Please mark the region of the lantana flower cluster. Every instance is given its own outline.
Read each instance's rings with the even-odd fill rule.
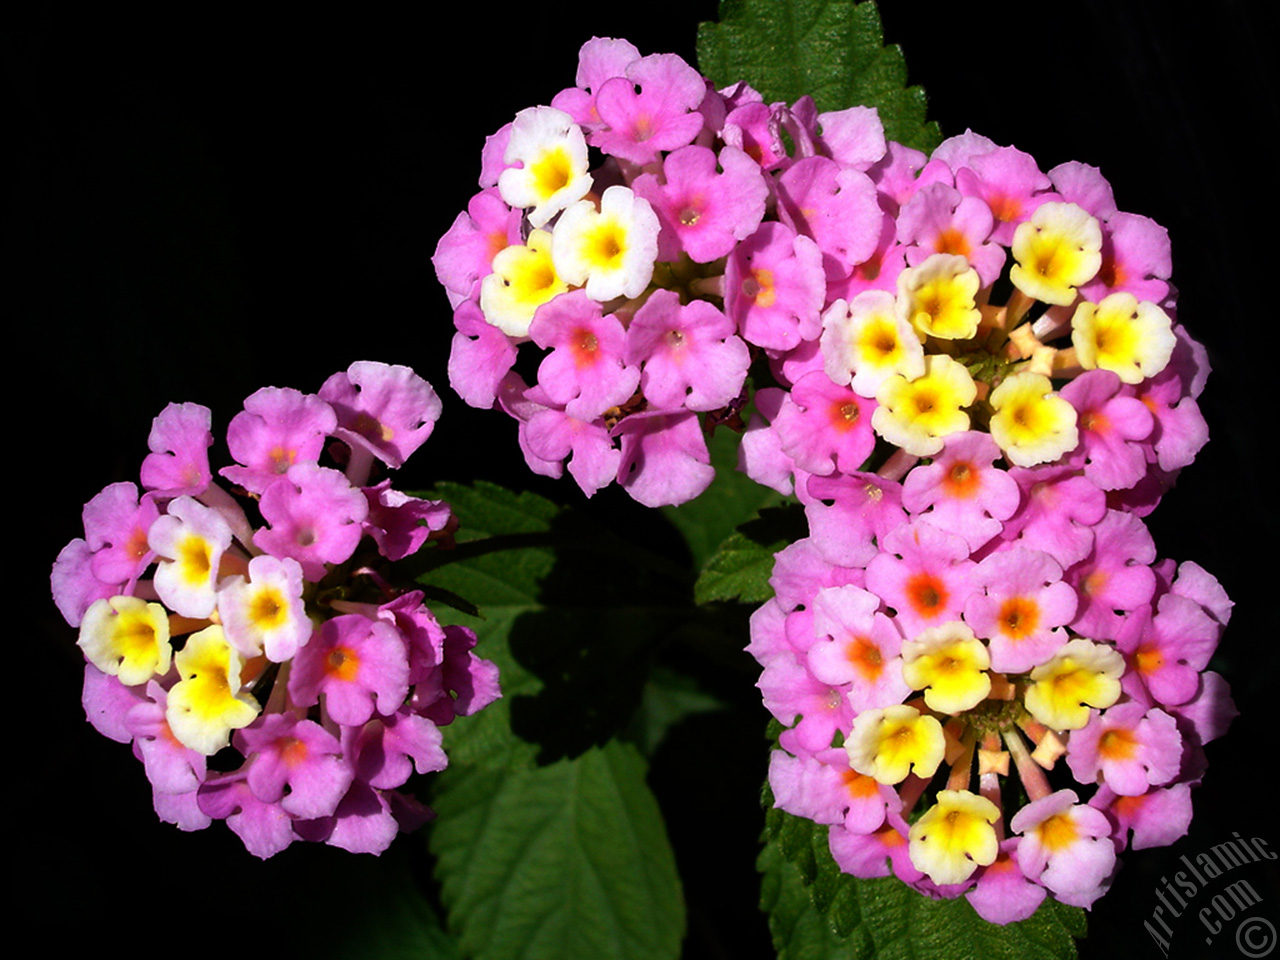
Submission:
[[[1048,892],[1060,901],[1087,908],[1107,890],[1124,849],[1167,845],[1186,833],[1192,816],[1191,792],[1206,772],[1204,745],[1223,732],[1235,713],[1224,679],[1206,668],[1232,607],[1217,580],[1194,563],[1160,560],[1143,518],[1109,505],[1106,492],[1071,466],[999,469],[997,447],[987,434],[969,431],[951,438],[937,458],[897,480],[865,472],[808,480],[810,535],[779,552],[771,581],[776,595],[754,614],[749,651],[764,668],[759,684],[768,711],[783,725],[768,776],[777,807],[829,827],[829,849],[842,870],[860,877],[895,875],[930,897],[966,896],[982,917],[1003,924],[1030,916]]]
[[[1219,582],[1195,563],[1161,560],[1143,519],[1208,439],[1196,401],[1209,371],[1205,351],[1175,323],[1168,236],[1155,222],[1117,210],[1109,185],[1095,169],[1073,162],[1042,173],[1032,157],[970,133],[944,142],[930,157],[892,145],[870,170],[885,224],[877,254],[827,290],[819,336],[772,360],[780,385],[760,390],[741,459],[749,474],[804,503],[810,536],[779,553],[772,581],[777,595],[755,614],[749,650],[764,668],[759,685],[770,713],[784,726],[769,772],[777,806],[826,825],[835,862],[858,877],[894,874],[931,897],[966,896],[983,918],[1002,924],[1029,916],[1047,894],[1085,908],[1106,892],[1124,849],[1166,845],[1186,833],[1192,814],[1190,793],[1206,772],[1204,744],[1223,733],[1235,711],[1224,679],[1207,668],[1232,607]]]
[[[582,47],[575,85],[520,113],[485,142],[478,192],[439,242],[433,261],[455,311],[450,383],[470,405],[500,408],[518,421],[519,443],[532,470],[555,477],[567,470],[588,495],[615,480],[646,505],[680,503],[699,494],[712,478],[704,432],[736,418],[750,399],[746,376],[755,359],[764,359],[779,386],[756,394],[757,417],[743,444],[743,468],[762,481],[790,493],[795,476],[854,471],[882,440],[913,456],[934,456],[946,436],[973,428],[991,433],[1007,463],[1021,467],[1073,458],[1109,488],[1149,502],[1206,439],[1194,400],[1202,384],[1173,318],[1168,235],[1148,218],[1119,211],[1098,170],[1073,162],[1042,172],[1032,156],[971,133],[948,141],[930,156],[887,140],[874,108],[818,113],[811,99],[770,104],[745,83],[719,90],[675,54],[642,55],[626,40],[595,38]]]
[[[783,730],[769,777],[779,807],[829,826],[833,857],[856,876],[895,874],[931,896],[967,896],[984,918],[1003,923],[1029,915],[1046,894],[1086,907],[1106,889],[1123,849],[1169,843],[1186,830],[1207,742],[1224,730],[1234,710],[1224,680],[1206,668],[1232,607],[1220,584],[1195,564],[1159,560],[1144,519],[1208,439],[1197,403],[1209,370],[1205,351],[1177,324],[1169,235],[1152,219],[1120,210],[1100,170],[1075,161],[1044,170],[1031,155],[969,131],[925,153],[888,140],[874,108],[819,112],[811,99],[771,104],[745,83],[718,90],[675,55],[642,56],[626,41],[595,38],[582,47],[575,86],[520,114],[485,144],[479,191],[439,244],[434,262],[456,312],[450,383],[471,405],[500,408],[517,420],[524,457],[541,474],[569,472],[588,495],[615,480],[644,504],[680,503],[702,492],[711,478],[704,432],[723,423],[743,430],[739,468],[805,506],[811,535],[778,554],[773,598],[755,615],[750,650],[765,669],[759,687]]]
[[[496,667],[472,653],[476,635],[462,627],[441,625],[423,601],[423,591],[397,585],[391,564],[415,554],[429,541],[448,541],[457,526],[447,503],[410,497],[371,477],[375,469],[399,467],[427,439],[441,410],[433,388],[407,367],[362,361],[328,379],[316,395],[270,386],[255,392],[229,424],[225,441],[235,464],[210,472],[211,410],[195,403],[172,403],[154,420],[139,481],[111,483],[84,506],[84,535],[63,548],[51,572],[53,596],[86,658],[83,703],[88,719],[104,736],[131,745],[152,785],[158,817],[190,831],[223,819],[255,856],[270,857],[296,840],[323,841],[355,852],[382,852],[400,830],[414,830],[431,812],[402,788],[412,773],[436,772],[447,765],[440,728],[500,697]]]

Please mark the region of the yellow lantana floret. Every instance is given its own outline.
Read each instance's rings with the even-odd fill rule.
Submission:
[[[78,644],[89,661],[104,673],[116,676],[125,686],[135,686],[168,672],[172,656],[168,612],[159,603],[149,603],[137,597],[123,595],[95,601],[88,609],[81,622]]]
[[[228,745],[232,730],[245,727],[255,719],[260,709],[253,697],[240,689],[241,658],[225,638],[222,627],[214,625],[191,635],[182,650],[175,655],[174,661],[181,679],[168,691],[166,719],[175,737],[187,747],[208,757]]]
[[[537,308],[568,289],[568,284],[556,273],[551,254],[551,233],[534,229],[524,245],[512,245],[501,250],[493,259],[493,272],[481,282],[480,305],[487,322],[513,337],[525,337]]]
[[[589,200],[579,201],[565,211],[555,225],[552,252],[557,273],[573,286],[584,286],[587,296],[601,303],[622,296],[636,298],[645,291],[653,275],[660,224],[648,201],[635,195],[629,188],[618,185],[607,188],[601,197],[599,208]]]
[[[1026,467],[1053,461],[1078,446],[1077,412],[1072,405],[1053,391],[1052,384],[1048,378],[1038,373],[1020,372],[1007,377],[992,392],[989,399],[993,412],[989,426],[992,438],[1001,449],[1007,461],[1015,466]]]
[[[986,646],[967,625],[957,621],[924,630],[915,639],[904,642],[902,648],[904,681],[914,690],[924,690],[925,703],[932,709],[941,712],[955,714],[972,708],[985,699],[991,690],[990,661]]]
[[[908,852],[913,865],[936,883],[942,885],[961,883],[968,879],[979,866],[988,866],[996,860],[999,843],[993,826],[1001,813],[992,801],[966,790],[941,790],[937,796],[937,802],[910,828]]]
[[[914,770],[916,776],[928,779],[936,770],[944,758],[946,743],[941,725],[937,719],[910,706],[900,704],[881,709],[865,710],[855,717],[851,731],[844,744],[852,768],[859,773],[889,785],[901,782]]]
[[[981,315],[976,306],[975,297],[981,284],[977,273],[963,256],[939,253],[931,255],[917,267],[904,269],[898,276],[897,310],[922,338],[929,336],[950,340],[969,339],[976,334]]]
[[[901,375],[889,376],[875,393],[878,405],[872,416],[872,425],[880,436],[916,456],[931,456],[942,450],[945,436],[968,429],[970,421],[963,409],[974,402],[977,390],[971,375],[961,364],[947,355],[926,355],[924,375],[909,380]]]
[[[1031,298],[1050,304],[1065,306],[1074,302],[1077,287],[1093,278],[1101,266],[1102,231],[1097,220],[1076,204],[1050,201],[1039,206],[1029,219],[1018,226],[1013,239],[1012,252],[1016,262],[1011,268],[1010,279],[1017,288]]]
[[[1119,679],[1125,668],[1124,658],[1115,648],[1086,639],[1077,638],[1070,641],[1048,662],[1034,669],[1030,675],[1031,682],[1024,699],[1025,706],[1034,718],[1051,729],[1060,731],[1082,729],[1090,720],[1090,708],[1104,709],[1113,705],[1119,698],[1121,691]]]
[[[919,337],[908,322],[897,313],[897,298],[887,290],[862,291],[850,302],[838,299],[823,313],[823,329],[820,341],[825,370],[834,383],[850,385],[861,397],[873,398],[885,379],[895,374],[911,379],[921,376],[925,369],[923,348]]]
[[[498,187],[503,200],[513,208],[529,208],[528,219],[533,227],[540,228],[566,207],[587,195],[593,183],[588,167],[588,149],[583,132],[567,113],[548,106],[538,106],[522,110],[513,121],[503,160],[508,165],[499,176]]]
[[[1176,344],[1170,317],[1157,305],[1147,301],[1139,302],[1132,293],[1120,292],[1109,295],[1097,304],[1086,302],[1077,307],[1072,320],[1072,340],[1080,366],[1086,369],[1103,369],[1112,371],[1125,383],[1136,384],[1160,372],[1167,365]]]

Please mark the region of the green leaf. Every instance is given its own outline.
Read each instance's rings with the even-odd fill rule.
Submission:
[[[465,954],[480,960],[659,960],[678,957],[684,929],[684,905],[674,859],[657,805],[645,782],[645,764],[633,746],[614,741],[572,759],[533,769],[461,768],[440,777],[434,807],[439,817],[431,832],[431,848],[437,858],[443,898]]]
[[[420,846],[407,841],[396,843],[379,857],[355,857],[337,849],[316,854],[310,851],[290,850],[299,862],[290,865],[286,874],[259,879],[264,886],[275,891],[273,906],[279,916],[288,918],[287,949],[277,944],[274,951],[321,960],[345,960],[352,957],[367,957],[379,960],[462,960],[457,941],[447,932],[422,885],[422,863],[427,852]],[[341,896],[317,896],[317,889],[341,889]]]
[[[936,901],[916,892],[895,877],[859,879],[840,872],[827,847],[827,828],[772,808],[766,817],[765,846],[757,863],[763,875],[761,907],[768,913],[778,960],[862,960],[924,960],[944,956],[952,960],[1073,960],[1077,955],[1074,939],[1085,935],[1084,911],[1047,899],[1036,914],[1024,921],[1000,926],[983,921],[963,897]]]
[[[712,464],[716,469],[715,477],[707,490],[697,498],[679,506],[662,508],[662,513],[679,530],[688,545],[695,570],[701,570],[735,529],[754,516],[761,508],[778,502],[781,498],[778,493],[756,482],[737,469],[737,459],[741,436],[730,429],[721,427],[715,431],[708,444]]]
[[[692,716],[727,709],[727,704],[701,689],[693,678],[663,667],[656,667],[644,689],[641,705],[627,731],[626,739],[637,745],[645,756],[651,757],[672,727]]]
[[[653,657],[675,623],[690,612],[688,574],[570,511],[530,493],[514,493],[490,483],[441,485],[429,495],[449,501],[460,522],[455,551],[436,552],[420,575],[424,584],[460,596],[478,607],[481,617],[439,607],[435,612],[442,622],[464,624],[477,632],[476,654],[496,662],[504,698],[445,730],[445,747],[454,763],[515,768],[575,756],[610,739],[627,725],[637,709]]]
[[[819,111],[835,111],[858,105],[874,106],[878,111],[889,139],[929,152],[942,139],[936,123],[925,121],[926,97],[919,86],[907,87],[906,63],[898,46],[885,46],[878,11],[872,2],[855,3],[850,0],[721,0],[719,23],[700,23],[697,46],[699,67],[719,88],[744,80],[764,95],[765,101],[793,103],[804,94],[813,96]]]
[[[744,604],[757,604],[769,599],[774,593],[769,581],[773,568],[775,554],[789,544],[807,536],[807,527],[802,510],[796,503],[785,507],[765,509],[757,519],[744,524],[724,541],[704,567],[695,586],[695,600],[699,603],[733,600]]]

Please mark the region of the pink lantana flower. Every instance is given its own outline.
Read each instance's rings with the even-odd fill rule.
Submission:
[[[109,485],[84,505],[83,518],[87,549],[91,552],[90,569],[94,578],[107,584],[118,584],[139,577],[151,561],[152,553],[148,541],[148,531],[159,515],[159,509],[153,497],[145,496],[139,501],[137,486],[128,481]]]
[[[1006,260],[1005,250],[997,243],[988,241],[993,229],[992,211],[979,197],[964,196],[957,190],[943,183],[936,183],[919,190],[902,209],[897,222],[897,238],[909,246],[906,252],[907,262],[913,267],[919,266],[931,255],[939,253],[963,256],[977,272],[983,285],[991,284],[998,278]]]
[[[260,494],[294,463],[318,459],[327,436],[334,432],[337,422],[332,408],[317,396],[303,394],[298,390],[267,387],[258,391],[246,400],[244,410],[233,418],[228,428],[228,445],[231,455],[241,465],[224,468],[219,473],[252,492]]]
[[[691,499],[707,488],[715,474],[699,423],[692,412],[653,411],[630,416],[620,422],[612,432],[621,440],[621,458],[618,471],[619,483],[638,501],[647,506],[675,505]]]
[[[1115,850],[1110,839],[1111,825],[1101,811],[1078,803],[1077,795],[1072,790],[1061,790],[1025,806],[1010,822],[1011,829],[1022,835],[1018,850],[1019,865],[1027,876],[1043,884],[1061,901],[1076,906],[1088,906],[1106,891],[1116,864]]]
[[[585,129],[594,130],[603,125],[596,110],[594,93],[609,79],[625,76],[628,65],[642,58],[639,50],[630,42],[620,39],[595,37],[583,44],[579,54],[579,61],[575,81],[576,86],[562,91],[553,98],[551,105],[568,113]]]
[[[464,212],[459,213],[451,227],[441,238],[432,257],[433,265],[450,298],[451,306],[455,308],[475,295],[480,280],[492,271],[492,262],[495,255],[507,246],[522,243],[520,232],[521,212],[507,205],[497,190],[490,188],[473,196]]]
[[[819,369],[802,377],[793,386],[789,399],[783,403],[774,422],[783,450],[801,470],[811,474],[826,475],[836,472],[850,474],[860,469],[874,447],[875,435],[871,425],[876,402],[856,394],[850,387],[838,385]]]
[[[825,289],[821,249],[810,237],[799,235],[783,223],[766,222],[747,240],[737,246],[729,258],[725,273],[725,311],[735,322],[745,340],[769,349],[790,350],[804,340],[815,340],[820,334],[820,315]]]
[[[909,473],[903,485],[903,504],[912,514],[925,516],[934,526],[963,538],[974,552],[1002,532],[1002,523],[1014,514],[1022,500],[1019,488],[1007,472],[995,468],[994,464],[1001,452],[988,434],[969,431],[946,436],[942,450],[929,465],[921,465]]]
[[[695,301],[681,307],[677,294],[661,290],[655,292],[633,318],[627,331],[624,358],[627,364],[641,369],[640,389],[648,402],[662,409],[686,408],[695,411],[707,411],[726,406],[742,392],[750,360],[748,348],[735,334],[735,326],[723,313],[705,301]]]
[[[483,312],[475,300],[467,300],[458,306],[454,316],[456,332],[453,338],[448,365],[449,382],[454,391],[470,406],[486,409],[495,405],[502,380],[515,363],[518,352],[512,339],[485,319]]]
[[[703,118],[697,110],[707,92],[707,85],[701,76],[677,55],[659,54],[640,58],[627,65],[625,75],[606,80],[595,93],[596,112],[604,126],[590,134],[587,142],[601,150],[639,165],[647,164],[661,151],[670,151],[691,143],[702,128]]]
[[[316,582],[327,573],[326,564],[342,563],[351,557],[363,533],[362,523],[368,514],[368,504],[363,494],[339,471],[312,463],[300,463],[294,465],[263,493],[260,503],[263,518],[270,525],[254,533],[254,545],[279,557],[289,557],[299,562],[307,579]]]
[[[270,804],[277,803],[291,816],[303,819],[331,816],[354,778],[350,766],[344,762],[342,745],[336,737],[313,721],[280,714],[263,717],[262,722],[235,733],[236,747],[247,757],[251,757],[246,779],[247,785],[258,800]]]
[[[556,298],[539,310],[530,326],[530,336],[540,347],[550,350],[539,369],[539,383],[548,398],[576,420],[593,421],[611,407],[625,403],[635,391],[640,379],[640,369],[624,362],[625,331],[615,315],[603,315],[600,305],[581,291]]]
[[[1033,157],[1013,147],[996,147],[988,151],[976,153],[968,157],[956,168],[955,181],[957,189],[965,196],[980,198],[990,210],[994,220],[990,239],[1005,246],[1011,245],[1016,227],[1027,218],[1042,201],[1053,198],[1049,194],[1052,184],[1050,178],[1041,171]]]
[[[210,429],[212,413],[208,408],[194,403],[169,404],[155,419],[147,442],[151,452],[142,463],[141,481],[144,488],[167,497],[185,495],[198,496],[211,481],[207,450],[214,440]]]
[[[320,389],[319,396],[333,407],[338,419],[337,435],[352,445],[353,450],[366,450],[391,467],[399,467],[428,438],[441,411],[441,403],[433,388],[409,367],[365,361],[352,364],[347,371],[332,375]]]
[[[844,278],[857,265],[871,256],[879,241],[882,219],[874,185],[866,174],[826,157],[806,157],[793,164],[778,180],[779,217],[798,233],[809,236],[819,245],[827,278]]]
[[[289,678],[289,692],[296,702],[305,706],[315,704],[319,695],[324,695],[326,710],[338,722],[347,726],[364,724],[376,711],[383,715],[394,712],[394,706],[403,703],[408,693],[408,658],[403,639],[394,627],[380,620],[371,620],[359,614],[347,614],[327,620],[317,635],[300,651]]]
[[[635,192],[651,204],[662,226],[657,255],[661,260],[676,260],[683,251],[696,263],[708,263],[728,254],[736,244],[753,233],[763,218],[769,196],[769,186],[757,163],[741,150],[732,146],[724,146],[718,155],[709,148],[694,144],[673,151],[664,161],[661,181],[656,174],[646,174],[637,178],[634,185]]]

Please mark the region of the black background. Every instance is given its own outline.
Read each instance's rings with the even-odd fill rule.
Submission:
[[[410,364],[442,391],[447,408],[435,435],[402,473],[401,488],[482,477],[583,503],[572,484],[546,485],[525,470],[508,419],[471,410],[446,392],[450,313],[428,262],[436,242],[476,188],[482,140],[522,109],[572,84],[578,46],[593,35],[627,37],[644,52],[679,52],[693,63],[696,23],[715,16],[715,3],[699,0],[638,8],[493,4],[462,11],[465,26],[426,14],[220,12],[46,14],[4,34],[8,180],[6,184],[4,314],[11,319],[7,500],[15,517],[12,606],[23,611],[7,651],[9,767],[10,872],[32,903],[59,913],[42,936],[68,947],[115,941],[150,950],[178,935],[188,953],[243,940],[287,956],[315,931],[314,917],[290,926],[277,909],[353,896],[370,859],[295,847],[260,865],[223,826],[185,836],[152,815],[148,785],[125,747],[102,739],[82,721],[75,637],[48,601],[48,565],[79,529],[80,506],[108,482],[136,478],[151,418],[172,399],[212,406],[216,435],[248,395],[266,383],[311,391],[357,358]],[[1160,956],[1146,930],[1158,877],[1236,831],[1280,844],[1274,818],[1276,627],[1272,611],[1276,558],[1274,353],[1268,340],[1275,314],[1274,78],[1263,65],[1262,5],[1221,1],[1175,19],[1162,2],[939,6],[886,0],[881,9],[887,40],[899,44],[945,135],[971,129],[1034,154],[1044,170],[1072,158],[1102,167],[1121,209],[1149,215],[1171,230],[1180,321],[1208,347],[1215,372],[1201,401],[1213,439],[1150,520],[1162,556],[1196,560],[1219,577],[1238,605],[1215,666],[1229,676],[1243,713],[1226,739],[1213,744],[1191,834],[1166,851],[1128,854],[1114,890],[1096,906],[1082,956]],[[707,747],[660,758],[653,773],[675,836],[692,915],[688,957],[769,956],[754,869],[764,712],[704,721]],[[645,526],[615,488],[590,504],[629,530]],[[1206,956],[1205,930],[1190,916],[1177,925],[1176,954]],[[1264,915],[1280,921],[1275,873],[1254,871]],[[324,915],[336,936],[356,908]],[[414,863],[393,849],[391,864]]]

